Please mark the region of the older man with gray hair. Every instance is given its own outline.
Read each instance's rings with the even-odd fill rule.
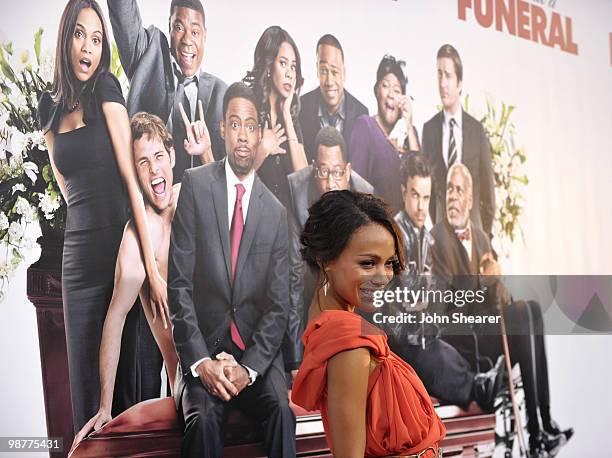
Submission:
[[[547,362],[544,341],[544,328],[540,306],[535,302],[518,301],[510,303],[500,301],[504,296],[497,293],[502,286],[498,280],[490,281],[500,275],[500,268],[494,257],[488,238],[483,230],[470,222],[470,211],[473,205],[472,178],[468,168],[460,163],[454,163],[448,170],[446,186],[446,218],[435,225],[432,232],[435,242],[433,248],[433,274],[444,283],[447,289],[487,290],[487,300],[482,304],[467,304],[462,307],[450,306],[447,312],[451,314],[460,310],[464,315],[497,316],[503,311],[508,333],[508,342],[512,360],[520,366],[527,411],[530,452],[530,457],[545,457],[554,456],[573,434],[572,428],[561,431],[551,417]],[[470,361],[475,371],[483,360],[495,361],[503,352],[499,324],[466,325],[465,329],[447,328],[444,332],[444,340],[451,344]],[[474,343],[473,332],[477,337],[477,349]]]

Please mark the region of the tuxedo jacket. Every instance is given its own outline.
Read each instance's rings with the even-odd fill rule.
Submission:
[[[155,26],[144,28],[136,0],[108,0],[109,16],[121,63],[130,83],[127,101],[129,115],[133,116],[136,112],[145,111],[159,116],[164,122],[168,120],[173,107],[176,85],[168,40],[163,32]],[[206,122],[210,135],[213,154],[217,161],[225,155],[224,143],[221,138],[219,124],[223,117],[222,104],[227,85],[218,78],[206,72],[201,72],[198,81],[198,99],[202,101]],[[185,151],[183,143],[187,133],[182,122],[171,126],[176,156],[176,163],[174,169],[174,184],[181,181],[184,170],[191,167],[191,157]],[[194,158],[194,164],[200,165],[199,158]]]
[[[304,147],[308,162],[310,163],[316,158],[315,143],[316,136],[321,128],[318,114],[320,105],[324,103],[320,88],[316,88],[300,97],[300,113],[299,118],[304,140]],[[362,115],[368,115],[368,110],[364,105],[345,89],[344,94],[346,102],[346,118],[344,122],[342,134],[348,149],[350,143],[353,126],[356,119]],[[348,157],[348,150],[346,156]]]
[[[314,178],[313,164],[288,176],[291,207],[289,222],[290,302],[290,307],[287,331],[287,336],[283,345],[283,353],[288,370],[297,369],[302,359],[303,349],[300,338],[303,332],[303,325],[306,321],[307,309],[314,294],[317,279],[305,264],[302,258],[300,236],[308,216],[308,208],[322,196]],[[374,194],[374,187],[352,170],[348,187],[353,191]]]
[[[473,184],[473,206],[470,216],[473,225],[483,229],[486,234],[491,234],[492,226],[495,214],[495,203],[494,180],[492,165],[492,157],[489,143],[481,123],[462,109],[462,157],[461,161],[470,171]],[[428,155],[432,169],[432,197],[430,201],[430,215],[434,224],[446,220],[446,187],[447,169],[443,154],[443,129],[444,115],[441,111],[424,124],[422,146],[424,153]]]
[[[283,366],[279,349],[286,329],[289,298],[288,275],[288,236],[286,210],[255,175],[238,256],[235,280],[232,280],[230,237],[228,218],[228,200],[224,164],[223,160],[186,171],[172,225],[168,272],[168,298],[173,327],[173,334],[183,375],[191,377],[189,368],[201,358],[214,356],[225,338],[229,335],[230,319],[234,320],[247,347],[242,355],[234,355],[238,361],[264,376],[271,363],[282,370]]]
[[[443,286],[457,289],[474,290],[480,288],[479,273],[479,262],[483,255],[492,251],[488,236],[479,228],[471,225],[472,252],[470,258],[465,248],[456,235],[445,217],[433,227],[431,232],[434,242],[432,249],[432,259],[433,265],[432,270],[435,280],[440,281]],[[487,299],[482,308],[486,308],[489,301]],[[473,307],[473,311],[481,310],[480,307]]]

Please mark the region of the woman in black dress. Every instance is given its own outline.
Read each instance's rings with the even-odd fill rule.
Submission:
[[[99,348],[105,315],[113,292],[113,278],[118,249],[128,214],[128,197],[131,204],[143,251],[151,293],[165,323],[167,314],[165,284],[156,266],[143,203],[132,162],[131,139],[129,120],[119,82],[109,71],[111,53],[107,31],[100,8],[95,0],[69,0],[62,16],[58,34],[53,93],[42,93],[38,109],[40,123],[44,133],[54,174],[68,207],[65,234],[62,273],[62,288],[74,426],[76,432],[96,413],[99,402]]]
[[[254,65],[243,81],[252,86],[261,104],[260,122],[265,127],[254,164],[259,176],[266,186],[270,189],[286,208],[289,208],[289,189],[287,175],[308,166],[303,145],[302,133],[298,122],[299,108],[299,93],[303,83],[300,54],[295,43],[287,31],[278,26],[271,26],[266,29],[257,43],[254,54]]]

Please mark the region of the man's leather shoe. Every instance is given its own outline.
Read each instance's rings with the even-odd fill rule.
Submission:
[[[572,427],[562,430],[560,429],[558,425],[555,421],[551,419],[549,424],[544,424],[543,430],[550,435],[554,435],[563,434],[567,442],[574,434],[574,429]]]
[[[542,440],[542,435],[541,433],[534,437],[530,436],[529,441],[529,449],[528,458],[550,458],[549,454],[546,450],[545,445]]]
[[[554,435],[549,434],[545,432],[541,432],[536,436],[529,439],[530,447],[530,457],[534,457],[543,458],[543,457],[552,458],[556,456],[562,446],[567,443],[565,436],[561,433]]]
[[[565,435],[561,432],[558,434],[549,434],[545,431],[543,435],[544,439],[543,442],[546,450],[551,458],[556,456],[561,448],[567,443],[567,439]]]
[[[474,381],[474,399],[482,410],[489,413],[494,411],[494,403],[496,396],[500,390],[504,377],[504,356],[501,355],[492,369],[485,373],[476,374]]]

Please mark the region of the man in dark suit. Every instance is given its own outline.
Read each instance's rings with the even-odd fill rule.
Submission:
[[[321,129],[316,136],[314,143],[317,152],[313,165],[288,175],[291,207],[289,220],[290,244],[289,250],[290,266],[290,292],[291,304],[287,334],[283,347],[287,370],[296,370],[301,363],[303,352],[301,337],[307,318],[308,308],[314,293],[317,279],[312,274],[303,261],[300,251],[301,247],[300,236],[307,219],[309,207],[326,192],[334,190],[351,190],[367,193],[373,193],[374,189],[368,182],[352,170],[347,158],[346,145],[343,136],[334,128],[329,126]]]
[[[435,225],[432,232],[435,242],[433,246],[433,274],[451,290],[486,290],[486,300],[481,304],[469,304],[462,307],[450,306],[448,312],[460,312],[477,317],[494,317],[503,312],[506,327],[511,359],[520,365],[526,406],[531,457],[553,457],[574,432],[571,428],[561,432],[551,417],[547,363],[543,334],[544,330],[541,309],[538,303],[520,301],[512,302],[503,284],[499,281],[500,269],[493,257],[489,239],[484,232],[470,221],[470,211],[473,205],[472,180],[468,169],[464,164],[456,163],[449,168],[447,183],[446,218]],[[452,345],[476,368],[481,359],[496,360],[503,352],[499,323],[489,323],[444,329],[444,339]],[[478,344],[475,348],[472,332],[477,336]]]
[[[337,38],[329,33],[319,39],[316,50],[316,62],[319,87],[303,95],[300,100],[301,108],[299,117],[304,139],[304,145],[306,156],[309,162],[313,161],[317,153],[315,142],[315,137],[321,128],[329,126],[336,128],[343,136],[346,144],[350,144],[351,136],[354,123],[359,116],[368,114],[368,109],[344,88],[346,72],[343,49]]]
[[[439,338],[439,328],[434,324],[419,324],[423,314],[430,314],[430,308],[419,311],[412,309],[407,309],[418,317],[415,324],[405,324],[388,326],[389,345],[394,352],[411,364],[423,382],[429,393],[445,402],[459,405],[466,410],[473,400],[486,412],[492,412],[494,408],[494,400],[501,386],[503,378],[503,357],[499,358],[496,364],[488,372],[478,373],[474,372],[464,357],[451,345]],[[431,171],[426,157],[420,152],[410,152],[403,157],[401,165],[403,209],[394,216],[404,243],[404,257],[407,268],[398,279],[401,287],[416,290],[429,287],[428,283],[431,282],[433,237],[425,226],[431,192]],[[395,311],[405,312],[404,308]]]
[[[242,83],[234,83],[227,89],[223,104],[225,117],[221,125],[221,134],[225,141],[227,159],[186,171],[172,227],[168,279],[168,294],[175,341],[180,363],[176,398],[185,422],[183,456],[219,457],[222,453],[224,412],[229,404],[237,406],[264,429],[264,439],[270,457],[295,457],[295,418],[289,406],[280,345],[286,330],[289,301],[288,272],[288,235],[286,210],[254,173],[253,163],[261,135],[254,92]]]
[[[429,157],[433,170],[433,197],[430,203],[430,215],[434,224],[444,220],[446,213],[446,181],[447,171],[453,163],[461,163],[466,165],[474,180],[473,193],[474,203],[470,217],[474,225],[482,229],[490,238],[495,211],[494,179],[492,165],[492,157],[489,143],[482,125],[479,121],[462,110],[460,97],[462,89],[463,71],[462,62],[456,49],[449,44],[445,44],[438,50],[437,59],[438,91],[444,108],[423,126],[423,150]]]
[[[136,0],[108,0],[109,15],[121,62],[130,82],[130,88],[127,99],[128,111],[131,116],[137,112],[143,111],[155,114],[165,121],[173,137],[176,160],[174,171],[174,183],[180,182],[186,169],[204,162],[204,157],[217,160],[223,158],[224,146],[219,133],[219,123],[222,118],[222,99],[227,86],[219,78],[202,70],[202,64],[206,37],[205,14],[200,0],[171,0],[169,22],[170,44],[162,31],[153,25],[144,28]],[[185,122],[180,113],[181,104],[190,122],[202,121],[193,131],[194,141],[206,147],[206,155],[194,157],[187,146],[190,140],[186,134]],[[198,103],[203,107],[204,119],[198,119]]]

